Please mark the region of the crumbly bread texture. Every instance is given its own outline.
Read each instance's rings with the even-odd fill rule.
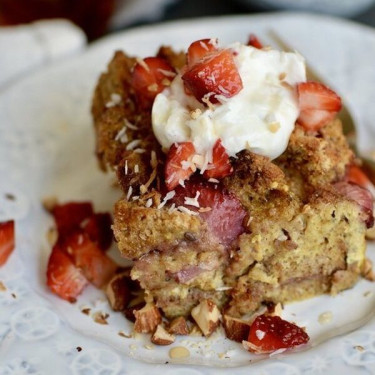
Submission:
[[[340,195],[332,185],[343,179],[347,168],[355,158],[346,141],[340,121],[335,120],[325,126],[318,132],[310,133],[296,125],[287,149],[277,160],[271,160],[244,150],[231,160],[234,172],[221,182],[221,186],[239,199],[247,214],[244,220],[244,232],[229,246],[224,246],[211,237],[206,224],[200,217],[174,209],[165,198],[166,193],[162,187],[165,156],[154,136],[151,127],[150,112],[138,110],[130,82],[131,70],[137,60],[117,51],[105,74],[100,77],[95,91],[92,109],[96,133],[96,152],[101,168],[115,170],[124,195],[115,206],[114,234],[121,254],[135,262],[131,274],[146,292],[147,299],[154,302],[169,318],[189,315],[192,309],[204,299],[212,301],[232,316],[239,317],[254,311],[264,304],[299,300],[323,293],[335,294],[354,285],[364,266],[366,227],[358,204]],[[162,47],[158,53],[178,70],[185,64],[185,55],[173,52],[169,47]]]

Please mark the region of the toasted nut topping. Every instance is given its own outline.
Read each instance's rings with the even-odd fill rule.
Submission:
[[[372,263],[370,259],[366,258],[363,267],[362,275],[366,280],[371,281],[375,281],[375,274],[372,268]]]
[[[42,204],[45,210],[49,212],[52,212],[54,208],[58,203],[58,201],[57,197],[53,196],[49,196],[51,197],[44,197],[42,200]]]
[[[152,333],[161,322],[161,315],[157,307],[152,303],[147,303],[143,308],[137,311],[134,311],[135,319],[136,317],[134,328],[135,332],[142,333]]]
[[[186,358],[190,356],[190,353],[188,349],[184,347],[178,346],[176,347],[174,347],[169,350],[169,357],[173,359],[175,359]]]
[[[181,317],[176,318],[170,322],[169,329],[168,328],[169,333],[179,335],[187,335],[189,334],[189,330],[187,324],[187,323],[184,317],[180,316]]]
[[[371,228],[367,229],[366,234],[366,238],[370,240],[375,240],[375,226],[374,226]]]
[[[53,246],[57,241],[58,236],[58,232],[56,228],[52,227],[48,229],[47,236],[47,240],[50,246]]]
[[[0,282],[0,291],[2,291],[2,292],[7,290],[7,289],[3,282],[1,280]]]
[[[244,340],[247,340],[249,334],[251,322],[246,321],[225,315],[224,316],[223,321],[223,325],[225,330],[226,336],[229,339],[240,343]]]
[[[156,345],[168,345],[172,344],[175,340],[175,336],[174,336],[167,332],[161,324],[159,324],[151,338],[151,342],[155,344]]]
[[[109,316],[109,314],[98,311],[99,312],[95,312],[92,317],[95,322],[99,324],[106,325],[108,324],[107,319]]]
[[[197,306],[192,309],[191,314],[194,319],[203,333],[206,337],[211,335],[215,330],[218,326],[220,322],[221,314],[219,310],[214,302],[210,300],[203,300]]]
[[[130,294],[129,282],[130,282],[129,272],[125,272],[116,275],[111,279],[107,286],[106,290],[106,294],[111,307],[115,311],[123,311],[127,306],[130,300],[131,295]]]

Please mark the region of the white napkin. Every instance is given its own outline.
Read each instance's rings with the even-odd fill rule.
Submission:
[[[11,83],[16,79],[28,74],[36,68],[55,60],[80,52],[87,45],[86,37],[82,30],[69,21],[61,19],[44,20],[25,25],[6,27],[0,27],[0,68],[0,90]]]

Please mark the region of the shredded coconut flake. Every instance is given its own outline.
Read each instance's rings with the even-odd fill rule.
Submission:
[[[115,106],[120,104],[122,101],[122,99],[120,95],[116,93],[112,93],[110,97],[110,101],[107,102],[105,106],[107,107],[105,108],[111,108]]]
[[[141,142],[141,140],[135,140],[131,141],[126,147],[126,150],[134,150]]]
[[[230,92],[221,85],[218,86],[218,87],[220,91],[224,94],[227,94],[228,96],[229,93]]]
[[[151,207],[152,203],[153,203],[152,198],[149,198],[146,202],[145,206],[148,208]]]
[[[130,186],[127,193],[127,200],[129,200],[132,194],[133,190],[132,186]]]
[[[142,59],[140,58],[136,58],[137,63],[140,65],[149,72],[150,72],[150,69],[146,62]]]
[[[146,150],[141,148],[138,148],[133,151],[136,153],[137,153],[141,154],[146,152]]]
[[[153,149],[151,152],[151,158],[150,163],[152,168],[156,168],[157,166],[157,158],[156,153]]]
[[[200,207],[198,200],[200,193],[201,192],[197,191],[195,197],[193,198],[189,197],[185,197],[184,202],[185,205],[190,205],[196,207]]]
[[[172,199],[175,195],[176,194],[174,190],[173,190],[169,192],[168,192],[165,196],[162,201],[158,206],[158,209],[161,209],[165,205],[168,200]]]
[[[179,185],[182,185],[180,186],[185,187],[185,181],[183,179],[179,179]]]
[[[120,141],[121,143],[125,143],[129,140],[128,139],[126,132],[126,127],[124,126],[117,134],[115,138],[115,141]]]
[[[124,170],[126,176],[128,173],[128,162],[129,161],[125,160],[125,165]]]
[[[198,213],[188,209],[189,208],[187,208],[183,206],[179,206],[178,205],[177,210],[183,213],[186,213],[190,215],[198,215]]]
[[[174,202],[169,208],[168,211],[170,213],[176,210],[176,207]]]
[[[172,77],[172,78],[176,76],[176,73],[174,72],[159,68],[157,70],[165,76],[168,77]]]
[[[134,167],[134,171],[135,173],[139,173],[139,166],[137,163]]]
[[[132,199],[134,201],[138,200],[139,198],[139,196],[133,196]]]
[[[132,130],[138,130],[138,127],[126,119],[124,121],[124,125],[128,128]]]
[[[209,177],[208,182],[215,183],[219,183],[219,180],[218,180],[214,178],[210,178]]]

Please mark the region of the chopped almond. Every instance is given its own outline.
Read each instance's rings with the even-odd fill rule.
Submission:
[[[155,344],[156,345],[163,345],[163,346],[172,344],[175,340],[175,336],[167,332],[164,327],[160,324],[159,324],[151,338],[151,342]]]
[[[250,330],[251,322],[249,322],[236,318],[226,315],[224,315],[223,322],[224,330],[225,328],[226,337],[231,340],[241,343],[243,340],[247,340]]]
[[[135,332],[142,333],[152,333],[161,322],[161,315],[158,308],[152,303],[147,303],[143,308],[137,311],[134,311],[135,319],[135,323],[134,328]]]
[[[116,275],[111,279],[107,286],[106,290],[106,294],[111,307],[115,311],[122,311],[126,309],[130,300],[129,276],[129,272],[125,272]]]
[[[191,312],[192,317],[196,322],[203,333],[206,337],[211,335],[216,329],[220,323],[221,314],[218,308],[214,302],[210,300],[202,300],[200,304],[193,308]]]
[[[188,335],[189,333],[189,331],[186,320],[184,317],[180,316],[172,320],[169,326],[168,332],[172,334],[181,335]]]

